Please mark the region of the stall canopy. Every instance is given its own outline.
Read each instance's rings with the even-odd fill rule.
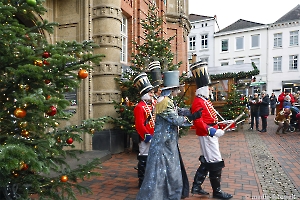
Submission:
[[[254,63],[243,63],[245,64],[240,64],[230,65],[220,66],[208,67],[208,72],[212,80],[222,79],[227,78],[233,78],[240,79],[247,78],[251,78],[251,77],[259,74],[259,70],[257,68]]]
[[[247,72],[252,71],[254,69],[251,63],[245,63],[243,64],[228,65],[220,66],[208,67],[208,71],[210,75],[217,74],[228,73],[232,73]]]

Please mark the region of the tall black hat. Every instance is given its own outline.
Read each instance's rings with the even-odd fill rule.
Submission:
[[[160,62],[158,61],[154,61],[149,64],[149,72],[151,79],[151,80],[153,87],[158,87],[163,84],[162,75],[161,71]]]
[[[140,92],[141,95],[143,95],[147,93],[154,88],[151,84],[148,78],[146,73],[143,72],[139,74],[134,78],[134,81],[133,79],[134,84]]]
[[[190,67],[190,69],[192,73],[196,83],[197,89],[202,87],[207,86],[211,84],[211,81],[208,72],[207,67],[207,62],[198,61],[200,62],[193,63]]]

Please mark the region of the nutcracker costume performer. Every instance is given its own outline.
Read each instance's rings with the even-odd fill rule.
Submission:
[[[140,139],[139,146],[139,153],[137,157],[138,161],[138,168],[137,166],[139,182],[139,187],[141,186],[144,179],[144,175],[147,161],[148,154],[150,143],[154,133],[154,126],[155,121],[153,111],[154,106],[153,99],[154,92],[153,87],[150,82],[148,78],[146,73],[141,73],[134,78],[134,84],[140,92],[141,98],[140,102],[136,106],[134,109],[135,127]]]
[[[154,61],[149,64],[149,71],[151,84],[153,85],[154,89],[154,95],[155,103],[159,97],[161,93],[161,87],[163,86],[163,82],[161,70],[160,63],[159,61]]]
[[[217,121],[218,123],[217,113],[209,99],[209,84],[211,83],[210,78],[208,74],[207,67],[207,63],[200,61],[192,64],[190,68],[196,83],[197,88],[195,97],[192,104],[191,110],[192,114],[202,108],[202,117],[198,119],[194,120],[194,125],[196,129],[196,134],[198,137],[200,144],[200,155],[199,160],[201,163],[195,174],[193,184],[191,191],[192,194],[208,195],[209,193],[203,190],[201,186],[209,172],[210,183],[213,190],[213,197],[221,199],[229,199],[233,197],[231,194],[226,193],[221,190],[221,184],[220,186],[222,170],[225,166],[219,150],[219,145],[218,138],[224,134],[223,130],[218,128]]]
[[[179,132],[179,126],[192,126],[191,120],[201,117],[201,111],[195,112],[193,116],[190,111],[187,116],[178,115],[177,109],[171,97],[172,96],[176,96],[179,91],[179,71],[165,71],[163,76],[164,82],[164,87],[162,88],[162,92],[155,107],[156,118],[154,135],[151,142],[147,163],[145,178],[136,198],[138,200],[176,200],[190,196],[189,195],[189,187],[186,173],[180,154],[178,146]]]

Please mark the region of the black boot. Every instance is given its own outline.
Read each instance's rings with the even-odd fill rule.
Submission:
[[[201,186],[203,183],[208,173],[208,171],[205,165],[205,158],[202,156],[200,156],[199,161],[200,159],[201,163],[195,174],[194,179],[193,185],[191,191],[192,194],[208,195],[209,193],[203,190]]]
[[[139,182],[138,187],[140,188],[144,179],[145,169],[146,169],[147,157],[149,156],[143,155],[139,155],[137,158],[139,162],[138,163],[138,174]]]
[[[213,188],[213,196],[214,198],[225,199],[229,199],[233,197],[232,195],[222,191],[220,185],[222,169],[215,171],[210,171],[210,175],[209,175],[212,188]]]

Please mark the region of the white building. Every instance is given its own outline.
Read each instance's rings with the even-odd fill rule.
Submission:
[[[298,64],[298,57],[300,51],[299,42],[300,16],[300,5],[297,6],[274,23],[265,25],[260,23],[252,22],[241,19],[219,31],[215,32],[213,37],[210,36],[215,26],[216,22],[215,18],[208,17],[205,19],[191,21],[192,27],[189,37],[190,43],[188,54],[197,53],[197,60],[208,57],[209,66],[219,66],[249,63],[254,62],[260,71],[259,75],[255,76],[257,82],[266,83],[259,87],[270,94],[274,92],[278,95],[283,88],[291,88],[295,93],[300,87],[300,76]],[[205,52],[201,46],[201,38],[198,38],[205,33],[209,34],[208,48]],[[207,28],[200,25],[208,21],[212,27]],[[189,19],[196,19],[195,15]],[[214,45],[212,50],[210,44]],[[196,41],[190,42],[195,38]],[[213,57],[214,61],[210,61]],[[194,48],[192,44],[196,45]],[[210,55],[207,53],[213,53]]]
[[[269,25],[268,32],[268,66],[267,87],[267,91],[277,91],[281,89],[287,88],[291,88],[293,92],[297,92],[300,88],[299,58],[300,49],[299,44],[300,15],[300,5],[297,6],[275,22],[275,23]]]
[[[214,44],[215,22],[215,18],[213,17],[199,15],[191,14],[190,13],[189,18],[192,27],[189,35],[188,52],[188,59],[192,59],[192,55],[196,54],[197,56],[196,60],[198,61],[200,60],[208,62],[208,66],[214,66]]]

